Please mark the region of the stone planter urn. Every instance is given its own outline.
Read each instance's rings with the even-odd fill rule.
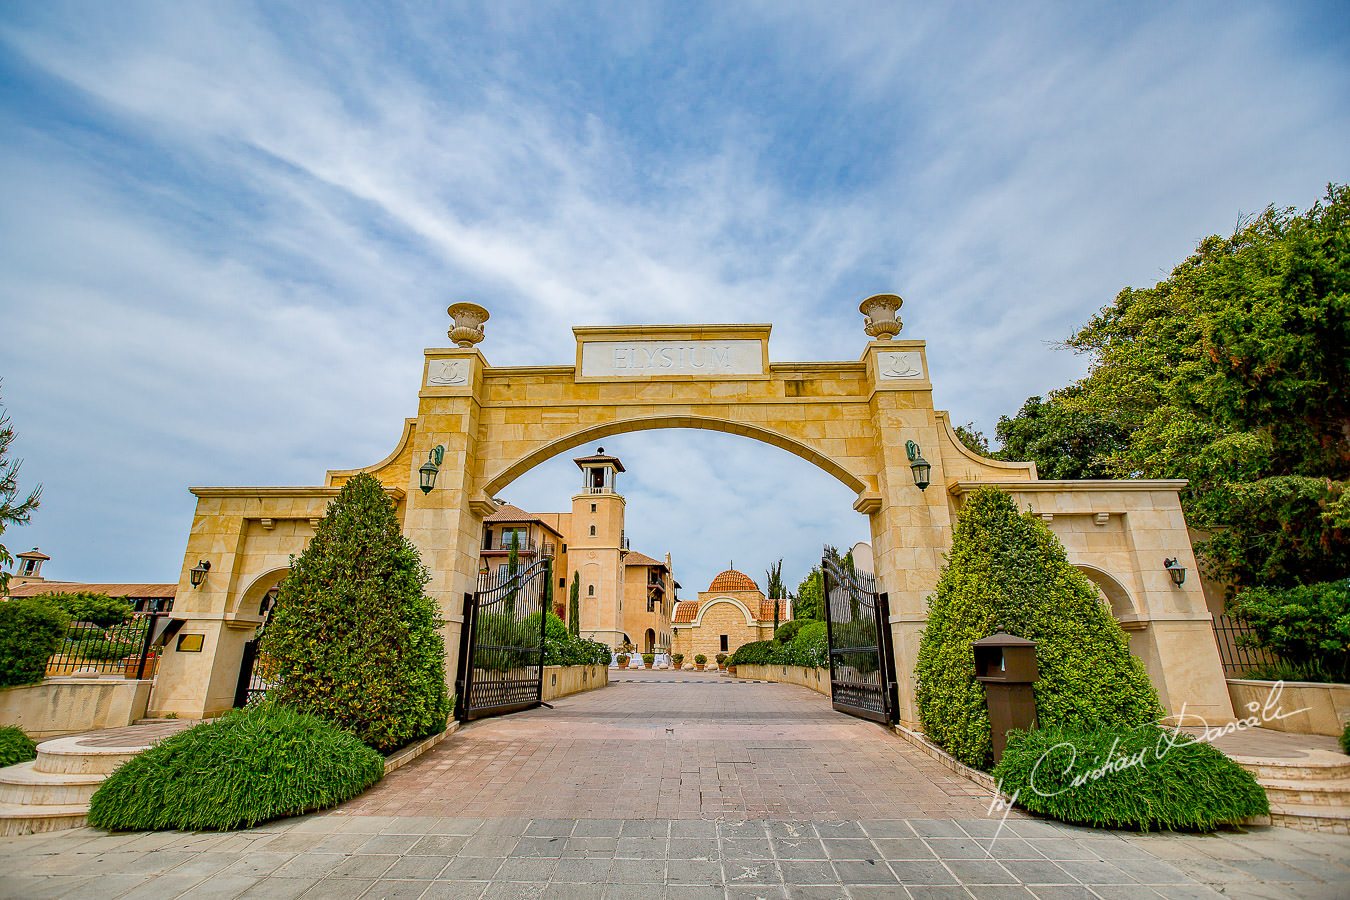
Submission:
[[[449,338],[454,341],[458,347],[468,348],[484,339],[484,324],[490,317],[488,311],[480,305],[461,301],[448,307],[447,312],[454,321],[454,325],[448,332]]]
[[[889,341],[902,329],[902,321],[896,314],[903,304],[902,298],[893,294],[878,294],[868,298],[860,304],[859,311],[865,315],[864,331],[877,340]]]

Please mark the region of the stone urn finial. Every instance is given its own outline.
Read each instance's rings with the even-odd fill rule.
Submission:
[[[448,331],[448,335],[460,348],[468,348],[484,339],[484,324],[490,317],[488,311],[480,305],[468,302],[460,302],[448,307],[447,312],[454,322],[454,326]]]
[[[878,294],[865,299],[860,305],[859,310],[865,317],[864,328],[867,334],[879,340],[889,341],[902,329],[902,321],[896,314],[903,304],[902,298],[894,294]]]

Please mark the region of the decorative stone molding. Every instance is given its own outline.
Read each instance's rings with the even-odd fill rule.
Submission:
[[[916,351],[904,351],[902,352],[882,352],[877,354],[879,374],[882,379],[918,379],[923,377],[921,355]]]
[[[275,518],[264,517],[260,519],[261,527],[265,530],[271,531],[275,526]]]
[[[1111,514],[1108,512],[1099,512],[1094,514],[1094,524],[1098,526],[1103,526],[1107,525]]]
[[[488,311],[480,305],[461,301],[448,307],[447,312],[454,321],[454,325],[448,332],[449,338],[462,348],[468,348],[484,339],[484,324],[490,317]]]
[[[1049,525],[1052,521],[1054,517],[1053,513],[1046,513],[1038,513],[1037,515],[1045,524]]]
[[[467,360],[435,360],[429,364],[426,385],[431,386],[462,386],[468,384],[469,369],[470,365]],[[456,328],[450,331],[452,338],[459,329]],[[482,340],[482,333],[480,328],[478,340]]]
[[[859,311],[865,316],[864,329],[867,334],[878,340],[888,341],[901,331],[902,321],[896,314],[903,304],[902,298],[894,294],[877,294],[866,299],[860,304]]]

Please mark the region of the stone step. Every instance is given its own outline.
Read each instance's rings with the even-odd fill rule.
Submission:
[[[1288,780],[1338,780],[1350,778],[1350,757],[1322,750],[1314,750],[1301,757],[1283,758],[1232,756],[1233,759],[1259,779]]]
[[[36,806],[82,804],[87,804],[97,788],[107,776],[103,773],[81,774],[43,772],[36,769],[33,760],[0,769],[0,803],[32,805]]]
[[[1339,809],[1343,812],[1350,812],[1350,779],[1325,780],[1321,779],[1279,779],[1257,778],[1258,783],[1264,788],[1272,805],[1310,807],[1322,807]]]
[[[1332,833],[1344,835],[1350,834],[1350,808],[1337,808],[1317,806],[1281,805],[1271,802],[1271,825],[1287,827],[1305,831]]]
[[[0,836],[8,837],[81,827],[85,824],[89,807],[88,803],[37,806],[22,804],[0,803]]]
[[[141,752],[145,746],[116,746],[110,747],[90,746],[79,736],[48,740],[39,745],[34,767],[37,771],[55,774],[67,774],[84,775],[100,774],[106,776],[123,763]]]

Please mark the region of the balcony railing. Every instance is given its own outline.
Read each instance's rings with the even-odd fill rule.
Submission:
[[[485,542],[484,551],[493,552],[510,552],[512,541],[511,532],[504,535],[492,535],[491,539]],[[533,554],[537,552],[537,547],[534,540],[530,538],[518,538],[518,552]],[[546,547],[551,547],[551,544],[545,544]]]

